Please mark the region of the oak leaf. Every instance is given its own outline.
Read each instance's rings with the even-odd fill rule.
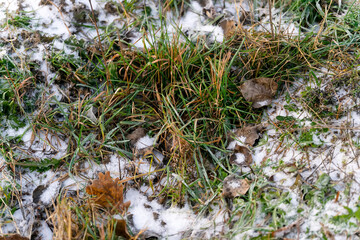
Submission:
[[[114,180],[111,178],[109,170],[105,174],[99,173],[99,180],[93,180],[91,185],[86,186],[86,192],[91,195],[95,195],[94,202],[106,208],[120,210],[121,213],[126,211],[129,206],[130,206],[131,202],[130,201],[123,203],[123,186],[120,182],[119,177]]]

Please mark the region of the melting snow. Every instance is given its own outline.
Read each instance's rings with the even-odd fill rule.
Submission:
[[[135,143],[135,147],[138,149],[142,149],[153,146],[155,141],[155,137],[153,138],[152,138],[147,135],[141,138]]]

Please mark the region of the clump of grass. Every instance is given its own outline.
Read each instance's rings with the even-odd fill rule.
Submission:
[[[308,110],[308,111],[313,113],[319,117],[334,116],[336,113],[332,106],[336,104],[336,100],[331,92],[325,91],[323,91],[318,88],[307,88],[307,90],[302,93],[304,104]]]
[[[344,17],[344,21],[349,27],[349,31],[356,32],[360,29],[360,7],[356,5],[355,4],[355,0],[354,2],[349,8],[347,12]]]
[[[98,37],[99,42],[93,44],[71,38],[65,42],[78,51],[80,59],[56,51],[48,59],[57,75],[53,82],[63,87],[64,94],[60,100],[55,98],[42,99],[41,106],[32,120],[35,131],[48,131],[53,134],[59,134],[69,139],[68,154],[61,160],[50,159],[39,163],[16,160],[16,165],[40,171],[64,166],[70,174],[76,174],[77,164],[87,160],[102,163],[110,153],[116,152],[130,159],[134,157],[126,135],[139,127],[145,128],[149,134],[157,138],[156,150],[162,152],[165,157],[161,178],[174,178],[156,196],[176,205],[184,203],[185,196],[189,196],[192,206],[201,213],[210,212],[210,201],[220,201],[221,183],[226,176],[232,173],[238,174],[236,168],[230,165],[226,155],[226,135],[230,130],[248,123],[261,123],[263,111],[254,109],[243,99],[239,87],[242,82],[257,77],[269,77],[278,79],[279,85],[296,80],[313,69],[326,65],[334,65],[340,62],[345,66],[349,66],[353,59],[347,53],[358,41],[336,44],[334,35],[315,37],[310,32],[302,38],[291,38],[281,35],[274,36],[243,29],[232,38],[226,41],[209,45],[200,39],[193,41],[180,31],[169,37],[164,24],[159,30],[158,41],[141,50],[135,49],[128,45],[126,50],[116,46],[120,40],[113,37],[113,31]],[[270,226],[272,230],[255,229],[265,232],[280,228],[287,224],[284,210],[277,207],[283,203],[288,204],[290,200],[287,193],[275,187],[270,187],[260,168],[251,170],[254,176],[246,175],[253,181],[248,194],[234,200],[229,225],[234,225],[228,235],[233,236],[252,227],[257,214],[265,214],[264,226]],[[58,200],[50,217],[54,228],[54,236],[59,239],[84,238],[113,238],[114,223],[105,222],[96,207],[83,202],[64,197]],[[19,112],[27,83],[27,78],[16,78],[16,64],[3,60],[0,69],[8,81],[3,95],[8,104],[6,117]],[[305,1],[289,1],[288,10],[302,12],[299,18],[302,26],[309,26],[324,19],[325,2],[309,0]],[[328,105],[333,103],[331,97],[318,89],[310,89],[302,95],[310,107],[322,117],[329,114]],[[312,204],[319,196],[330,200],[334,195],[333,189],[323,190],[331,185],[327,182],[318,192],[309,186],[305,188],[307,201]],[[289,117],[277,118],[279,128],[290,129],[286,134],[293,133],[292,129],[301,125],[296,119]],[[145,27],[151,32],[155,29],[151,22],[149,9],[145,9],[143,17],[133,25]],[[312,137],[316,133],[313,129],[310,134],[300,133],[299,146],[313,146]],[[132,13],[136,8],[136,1],[124,1],[122,5],[124,14]],[[185,1],[166,1],[165,5],[180,12]],[[334,5],[329,3],[330,11],[335,11]],[[287,108],[295,111],[295,107],[289,104]],[[348,19],[347,24],[357,24]],[[154,184],[148,180],[149,186]]]
[[[4,25],[6,24],[14,26],[20,28],[29,28],[31,19],[33,19],[30,17],[25,15],[27,14],[23,13],[20,12],[18,15],[14,16],[10,16],[10,17]]]
[[[298,21],[302,27],[308,28],[314,25],[319,23],[326,18],[328,20],[334,17],[334,13],[340,12],[344,7],[344,6],[339,5],[337,1],[327,0],[282,0],[277,2],[276,7],[284,7],[284,10],[291,12],[294,17],[294,20]]]
[[[35,80],[32,76],[31,72],[23,69],[18,68],[18,66],[15,60],[8,57],[3,57],[5,58],[0,59],[0,81],[1,85],[0,90],[1,97],[0,98],[0,117],[2,121],[2,126],[4,127],[9,126],[17,129],[25,126],[25,118],[18,114],[24,114],[32,109],[30,105],[36,101],[36,96],[32,96],[28,91],[35,88]]]
[[[48,224],[53,227],[53,238],[58,239],[77,239],[81,238],[88,239],[118,239],[122,236],[118,236],[119,232],[116,227],[117,223],[116,221],[112,221],[112,215],[99,208],[95,205],[89,202],[80,202],[79,201],[69,197],[63,196],[59,197],[50,216],[49,217]]]
[[[193,182],[200,175],[202,184],[210,191],[215,191],[211,185],[213,170],[205,166],[214,165],[228,171],[213,154],[218,150],[225,151],[226,141],[224,137],[229,130],[246,123],[255,123],[260,122],[262,111],[253,109],[242,97],[239,88],[241,81],[261,76],[279,78],[279,85],[286,81],[293,81],[307,69],[320,64],[329,54],[330,47],[321,42],[317,45],[310,35],[301,40],[279,35],[275,40],[269,34],[246,31],[241,32],[232,40],[222,43],[215,43],[209,47],[202,41],[193,42],[180,32],[176,35],[168,36],[165,29],[159,37],[160,41],[141,51],[131,51],[113,48],[115,39],[109,38],[102,38],[104,42],[104,53],[89,50],[89,45],[71,40],[69,42],[78,49],[82,58],[76,60],[62,54],[54,54],[50,60],[59,74],[58,83],[63,82],[72,84],[68,98],[56,103],[53,109],[38,120],[39,126],[47,126],[71,137],[70,167],[84,156],[94,159],[101,159],[102,151],[117,150],[132,159],[131,150],[125,136],[141,125],[148,131],[156,134],[160,150],[165,155],[168,172],[177,174],[182,180],[175,186],[168,186],[169,194],[175,203],[182,202],[184,194],[191,190],[184,183]],[[90,108],[94,108],[98,122],[91,121],[85,114]],[[60,115],[63,120],[59,123],[55,117]],[[92,147],[85,143],[90,141]],[[201,199],[199,191],[197,198]]]

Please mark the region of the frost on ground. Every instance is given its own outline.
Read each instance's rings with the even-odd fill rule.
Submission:
[[[61,53],[71,57],[75,64],[80,55],[72,43],[80,40],[91,41],[97,38],[98,32],[92,26],[94,16],[102,35],[107,27],[122,29],[134,21],[130,15],[128,19],[119,19],[117,4],[109,1],[66,0],[62,1],[0,0],[0,54],[0,59],[15,59],[20,66],[31,63],[36,65],[38,74],[44,78],[31,92],[30,96],[42,102],[41,106],[15,125],[4,120],[1,125],[1,138],[10,141],[17,141],[16,158],[23,161],[23,168],[18,167],[16,176],[3,167],[5,163],[4,156],[0,158],[2,198],[9,189],[21,189],[17,209],[11,209],[5,206],[1,213],[0,233],[17,233],[29,237],[36,231],[35,239],[52,239],[54,225],[49,220],[46,209],[52,207],[60,194],[65,193],[69,196],[84,195],[83,190],[89,180],[97,178],[99,173],[109,171],[112,178],[129,179],[124,199],[132,203],[127,213],[130,227],[134,233],[144,231],[145,236],[172,239],[192,238],[197,239],[220,238],[225,235],[230,238],[242,239],[259,236],[275,230],[265,223],[270,218],[281,220],[284,228],[276,231],[275,236],[300,239],[321,238],[323,232],[330,232],[340,239],[358,234],[360,183],[360,165],[358,161],[360,141],[360,132],[359,94],[353,92],[345,80],[334,85],[329,69],[320,69],[316,76],[323,81],[299,81],[284,89],[264,112],[262,122],[266,128],[257,144],[247,144],[247,138],[243,136],[233,139],[226,148],[230,151],[241,145],[250,151],[253,161],[248,167],[245,153],[235,153],[235,164],[239,175],[246,174],[251,184],[273,189],[262,196],[266,201],[262,202],[252,222],[241,218],[241,213],[249,211],[243,198],[236,198],[231,205],[222,200],[217,203],[205,202],[206,208],[195,211],[186,201],[183,207],[166,206],[150,196],[158,194],[161,187],[181,179],[175,174],[149,186],[158,176],[157,170],[162,167],[164,156],[156,150],[156,137],[147,134],[134,143],[136,158],[130,160],[119,151],[112,151],[105,158],[109,161],[100,164],[90,160],[72,166],[78,171],[76,175],[62,169],[49,170],[65,159],[69,150],[72,146],[68,139],[55,131],[35,130],[31,124],[59,102],[74,101],[78,98],[84,99],[87,93],[77,96],[71,96],[71,83],[62,83],[48,62],[51,56],[57,56],[61,62]],[[173,18],[171,11],[165,14],[169,22],[165,30],[174,36],[179,28],[192,40],[204,37],[209,45],[215,41],[222,42],[226,34],[223,27],[213,23],[210,15],[203,14],[204,9],[213,7],[215,12],[238,24],[241,18],[246,19],[245,13],[251,10],[248,1],[241,1],[242,5],[232,2],[223,4],[199,1],[192,1],[181,18]],[[144,35],[141,28],[120,34],[129,43],[126,47],[137,50],[144,49],[156,43],[160,35],[157,31]],[[294,23],[280,24],[287,17],[273,8],[273,23],[279,31],[291,36],[299,33]],[[271,32],[268,13],[270,7],[264,3],[259,14],[259,23],[256,30]],[[160,25],[157,3],[144,0],[144,5],[150,9],[154,26]],[[82,114],[96,124],[100,121],[94,109],[88,109]],[[65,115],[69,110],[64,103],[63,113],[56,117],[59,122],[65,121]],[[262,178],[269,180],[266,184],[251,171],[261,168]],[[140,183],[133,179],[134,174],[143,176],[146,181]],[[41,172],[35,171],[32,162],[41,163]],[[82,145],[87,146],[94,142],[89,139]],[[0,77],[2,87],[8,83]],[[265,101],[259,103],[260,107],[270,103]],[[138,8],[136,13],[140,14],[144,8]],[[236,181],[231,187],[240,187]],[[249,188],[249,197],[255,189]],[[219,153],[220,161],[225,156]],[[24,72],[31,71],[24,66]],[[346,217],[350,221],[340,221]],[[150,150],[153,156],[148,156]]]
[[[278,99],[265,113],[264,120],[270,123],[266,136],[267,141],[253,149],[256,164],[265,164],[264,174],[272,178],[276,184],[285,188],[292,194],[293,204],[289,204],[285,211],[301,207],[304,211],[292,217],[298,218],[301,216],[307,219],[300,227],[300,236],[305,237],[304,232],[324,231],[324,221],[326,226],[339,236],[345,237],[356,233],[358,228],[350,225],[342,226],[336,224],[336,217],[347,213],[344,207],[357,211],[359,202],[359,183],[356,178],[359,173],[359,151],[357,146],[360,127],[358,119],[354,118],[358,113],[357,105],[359,101],[358,96],[352,93],[345,80],[335,87],[327,74],[320,74],[323,78],[323,83],[311,88],[301,82],[295,83],[288,92]],[[322,195],[317,197],[304,195],[304,189],[296,186],[315,182]],[[302,205],[308,196],[314,205]],[[329,100],[333,101],[331,105],[324,106],[320,103]],[[318,116],[336,113],[335,117]],[[343,104],[340,109],[335,109],[336,104]],[[287,124],[294,126],[290,132]],[[325,201],[327,194],[329,200]],[[282,128],[281,124],[285,124]]]

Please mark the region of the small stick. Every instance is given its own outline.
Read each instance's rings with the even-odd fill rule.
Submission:
[[[271,9],[272,7],[271,0],[268,0],[269,10],[270,23],[271,27],[272,38],[274,39],[275,38],[274,33],[274,31],[272,19],[272,13]]]

